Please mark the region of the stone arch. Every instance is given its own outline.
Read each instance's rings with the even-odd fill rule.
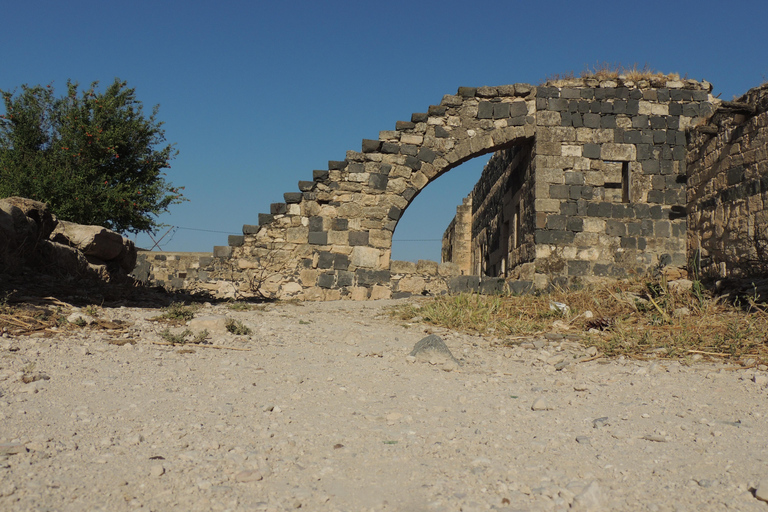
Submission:
[[[298,182],[299,191],[286,193],[283,202],[271,204],[269,214],[259,214],[259,225],[244,225],[243,236],[230,237],[230,247],[216,248],[217,256],[236,258],[240,270],[261,264],[268,253],[281,262],[278,281],[293,280],[302,286],[339,287],[384,283],[390,264],[392,235],[402,215],[421,190],[441,175],[471,159],[531,140],[535,131],[535,88],[525,83],[496,87],[459,88],[457,94],[444,96],[440,104],[430,106],[426,112],[413,114],[410,121],[397,121],[394,130],[380,132],[378,140],[363,139],[360,151],[348,151],[343,161],[329,161],[327,170],[314,170],[312,180]]]

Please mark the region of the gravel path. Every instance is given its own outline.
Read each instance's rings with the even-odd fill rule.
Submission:
[[[245,350],[157,345],[163,325],[149,320],[158,310],[124,308],[102,309],[102,318],[131,322],[126,333],[84,330],[64,336],[4,337],[0,342],[0,511],[86,510],[239,510],[386,511],[715,510],[768,511],[768,504],[757,498],[768,493],[768,448],[768,377],[764,368],[737,371],[717,364],[589,360],[589,350],[560,335],[524,340],[516,347],[491,346],[490,340],[393,320],[382,313],[396,301],[271,304],[261,311],[234,312],[223,306],[204,306],[197,317],[221,315],[240,320],[254,331],[249,337],[224,332],[215,317],[196,321],[209,326],[213,344]],[[426,331],[440,335],[459,363],[431,364],[408,355]]]

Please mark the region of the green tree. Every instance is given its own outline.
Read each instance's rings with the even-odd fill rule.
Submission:
[[[170,206],[185,200],[179,188],[166,181],[164,170],[178,153],[171,144],[167,144],[161,122],[157,121],[158,106],[154,107],[150,116],[145,115],[142,104],[124,81],[117,79],[103,92],[97,91],[98,82],[94,82],[89,89],[80,91],[77,83],[67,81],[67,95],[56,98],[52,86],[22,86],[20,93],[1,91],[6,112],[0,118],[0,197],[20,196],[45,202],[59,218],[82,224],[102,225],[119,232],[135,232],[158,228],[156,217]]]

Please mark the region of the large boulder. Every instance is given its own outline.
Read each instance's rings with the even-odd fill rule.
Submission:
[[[46,203],[24,198],[14,196],[6,198],[0,200],[0,204],[20,210],[27,218],[32,220],[37,225],[37,237],[41,240],[49,237],[57,225],[58,221],[56,217],[48,208]]]
[[[64,221],[60,221],[51,235],[51,240],[80,250],[90,263],[95,265],[112,264],[116,265],[126,272],[132,271],[136,264],[137,252],[135,245],[132,241],[123,237],[119,234],[101,226],[82,225]]]
[[[38,261],[47,263],[49,267],[68,275],[83,275],[95,272],[94,271],[85,256],[77,249],[64,244],[48,240],[43,240],[39,246]],[[100,273],[96,272],[97,276]]]
[[[47,204],[27,199],[16,197],[0,198],[0,265],[7,269],[15,268],[33,256],[41,241],[45,240],[54,228],[57,221],[47,208]]]

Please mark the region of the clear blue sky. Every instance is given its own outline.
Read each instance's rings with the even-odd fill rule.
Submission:
[[[765,31],[768,4],[765,0],[604,2],[548,0],[434,1],[265,1],[137,0],[129,2],[40,0],[33,2],[6,2],[2,9],[0,89],[9,90],[21,84],[52,84],[61,93],[68,77],[86,86],[96,79],[108,85],[116,76],[127,81],[148,110],[158,103],[168,139],[180,152],[167,175],[172,184],[186,187],[188,202],[175,207],[159,221],[181,227],[161,243],[164,250],[211,251],[214,245],[227,245],[227,233],[239,234],[243,224],[256,224],[259,212],[269,212],[270,203],[282,201],[283,192],[297,191],[298,180],[311,180],[313,169],[327,169],[328,160],[343,160],[347,149],[359,151],[362,138],[377,138],[379,131],[394,129],[396,120],[409,120],[412,112],[424,112],[460,86],[498,85],[519,82],[538,83],[553,74],[584,70],[601,62],[635,64],[711,82],[726,100],[768,80],[768,38]],[[439,258],[440,242],[410,242],[401,240],[439,239],[459,204],[475,182],[486,159],[468,162],[429,185],[407,210],[394,235],[393,259]],[[138,236],[139,246],[150,247],[149,237]]]

